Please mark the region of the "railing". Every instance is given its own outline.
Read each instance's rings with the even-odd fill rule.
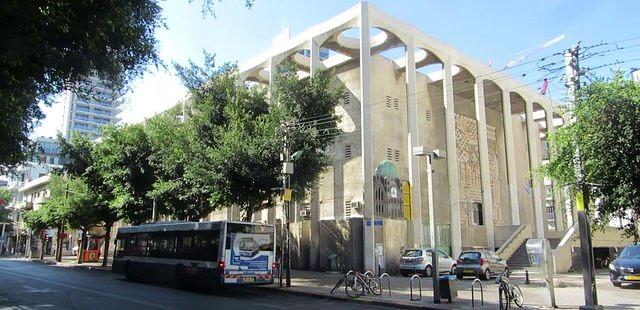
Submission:
[[[554,266],[554,273],[563,273],[569,271],[572,265],[571,250],[573,238],[576,232],[577,228],[577,222],[575,222],[568,230],[560,242],[555,249],[552,249],[552,254]]]
[[[421,279],[419,275],[416,274],[412,276],[410,280],[410,300],[413,301],[417,301],[421,300],[422,296],[422,290]],[[413,281],[416,277],[418,279],[419,291],[419,298],[415,299],[414,300],[413,293]]]
[[[485,305],[484,304],[483,291],[483,286],[482,281],[477,278],[475,279],[474,279],[471,285],[472,301],[472,307],[475,307],[475,303],[474,288],[476,283],[478,283],[480,287],[481,301],[481,306]]]
[[[531,236],[531,226],[524,224],[519,226],[516,230],[503,244],[496,252],[497,255],[506,260],[510,258],[526,239]]]
[[[380,296],[381,298],[383,294],[382,294],[384,290],[383,279],[385,276],[387,279],[389,296],[391,296],[391,282],[390,277],[388,273],[382,273],[384,274],[380,275],[380,280],[381,292]]]

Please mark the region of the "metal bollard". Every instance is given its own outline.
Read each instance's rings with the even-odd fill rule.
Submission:
[[[380,297],[382,297],[383,287],[383,278],[386,277],[388,281],[388,288],[389,296],[391,296],[391,286],[390,277],[388,273],[382,273],[384,274],[380,275],[380,280],[381,292]]]
[[[525,284],[530,284],[529,274],[528,270],[525,270]]]
[[[480,287],[481,297],[481,306],[485,305],[484,304],[483,291],[483,286],[482,281],[476,278],[477,279],[474,279],[471,286],[472,300],[472,307],[475,307],[474,288],[476,283],[479,283]]]
[[[417,301],[421,300],[422,296],[421,278],[420,277],[420,276],[416,274],[412,276],[410,280],[410,300],[413,301]],[[419,297],[418,299],[414,299],[413,294],[413,279],[416,278],[418,279],[419,289]]]

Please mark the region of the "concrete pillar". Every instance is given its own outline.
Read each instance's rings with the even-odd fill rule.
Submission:
[[[520,221],[518,199],[518,190],[516,169],[514,140],[511,107],[510,91],[502,91],[503,122],[507,169],[507,176],[509,195],[509,204],[511,212],[511,219],[512,225],[520,225]]]
[[[370,57],[371,59],[370,46],[369,11],[367,2],[361,2],[360,5],[361,12],[359,17],[360,37],[360,55],[361,116],[361,132],[363,191],[364,215],[365,220],[364,227],[364,262],[366,270],[375,270],[375,216],[372,171],[372,142],[371,119],[371,86]],[[371,220],[371,225],[367,226],[366,220]]]
[[[321,61],[320,63],[319,47],[318,43],[315,38],[311,38],[309,41],[310,59],[310,73],[313,77],[314,73],[320,68]]]
[[[413,37],[406,44],[406,92],[407,114],[407,149],[409,176],[409,180],[411,187],[411,217],[413,228],[413,242],[414,246],[419,247],[424,245],[423,234],[422,209],[422,202],[419,157],[413,155],[413,147],[418,146],[418,131],[417,127],[418,117],[416,91],[415,45]]]
[[[484,225],[486,230],[487,240],[487,245],[491,250],[495,250],[494,228],[493,219],[493,210],[492,193],[490,181],[489,160],[486,123],[484,88],[484,81],[481,79],[476,79],[474,87],[475,99],[475,112],[477,124],[481,181],[481,188],[483,208]]]
[[[316,185],[311,191],[310,216],[311,225],[310,226],[310,250],[309,265],[310,270],[319,270],[319,225],[320,207],[319,202],[318,187]],[[310,75],[313,77],[320,66],[319,49],[316,39],[312,38],[309,40],[310,58]]]
[[[448,190],[450,204],[449,206],[450,212],[451,244],[453,257],[459,256],[462,244],[461,237],[460,207],[458,162],[457,157],[456,134],[454,102],[453,82],[451,69],[452,61],[448,55],[446,60],[443,64],[443,86],[445,117],[445,127],[447,156]]]
[[[533,102],[529,101],[525,101],[526,126],[529,156],[530,176],[531,191],[533,196],[532,198],[534,210],[535,232],[536,238],[544,238],[544,221],[541,198],[540,182],[537,182],[534,178],[532,174],[539,166],[537,145],[539,141],[539,135],[533,117]]]

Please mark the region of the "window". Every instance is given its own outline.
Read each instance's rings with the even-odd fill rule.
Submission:
[[[400,162],[400,153],[398,149],[395,149],[394,152],[394,158],[396,162]]]
[[[387,148],[387,160],[391,160],[389,161],[393,160],[393,150],[391,148]]]
[[[399,102],[398,98],[394,98],[393,105],[394,103],[394,108],[397,110],[399,110]]]
[[[425,118],[427,122],[430,122],[431,120],[431,111],[427,109],[425,113]]]
[[[350,99],[351,95],[349,91],[347,90],[342,94],[343,104],[343,105],[347,105],[350,104]]]
[[[351,159],[352,157],[351,149],[351,145],[347,144],[349,145],[345,145],[344,154],[345,154],[345,158],[347,159]]]
[[[476,202],[475,201],[472,205],[471,210],[471,221],[473,225],[483,226],[483,212],[482,207],[483,209],[482,203]]]
[[[390,96],[386,96],[386,107],[391,108],[391,98]]]
[[[352,216],[351,200],[345,200],[344,209],[344,216],[348,218]]]

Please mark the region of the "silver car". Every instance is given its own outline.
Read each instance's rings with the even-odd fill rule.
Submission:
[[[458,279],[461,279],[465,276],[477,277],[484,280],[490,279],[492,275],[498,275],[509,269],[508,268],[507,263],[496,254],[494,252],[486,250],[474,250],[470,251],[464,251],[460,254],[455,272]]]
[[[431,249],[429,248],[420,248],[418,249],[411,249],[405,250],[400,259],[399,271],[402,276],[406,276],[413,273],[420,273],[428,277],[431,277],[433,272],[432,268]],[[438,250],[439,253],[438,258],[438,268],[440,272],[448,272],[451,274],[455,274],[456,265],[456,261],[443,251]]]

